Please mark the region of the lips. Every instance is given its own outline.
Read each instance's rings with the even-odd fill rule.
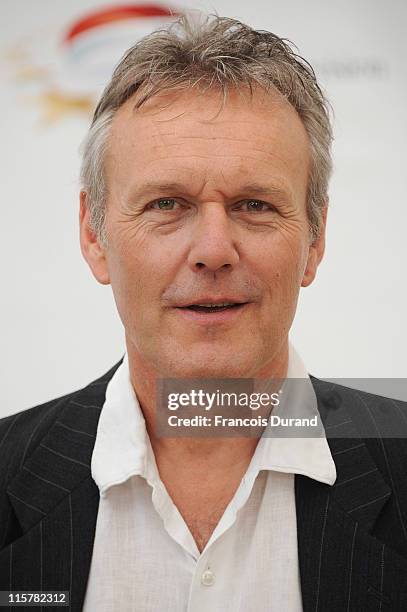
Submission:
[[[196,302],[177,307],[185,310],[195,311],[208,314],[231,309],[237,309],[247,303],[247,302],[240,301],[221,298],[223,299],[219,299],[197,300]]]
[[[210,305],[191,305],[183,308],[195,311],[206,313],[218,312],[224,310],[241,307],[244,304],[240,303],[235,303],[233,304]]]

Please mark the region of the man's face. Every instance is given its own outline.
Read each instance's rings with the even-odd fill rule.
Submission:
[[[119,313],[125,328],[129,358],[158,375],[178,377],[252,377],[266,374],[286,354],[288,332],[294,316],[300,286],[311,283],[323,251],[323,237],[311,246],[306,209],[306,197],[310,161],[308,136],[296,111],[277,94],[267,94],[255,89],[253,96],[229,90],[225,106],[221,108],[221,93],[214,91],[203,94],[194,90],[157,96],[136,111],[134,96],[118,110],[113,121],[105,167],[108,192],[106,224],[109,243],[104,251],[97,243],[87,244],[84,227],[87,217],[84,195],[82,205],[82,249],[99,282],[111,283]]]

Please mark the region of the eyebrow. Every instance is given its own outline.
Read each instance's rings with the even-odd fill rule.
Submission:
[[[175,192],[184,193],[188,191],[187,187],[184,183],[172,182],[150,181],[140,186],[133,192],[133,197],[147,196],[159,192],[163,193],[168,192]],[[287,191],[281,187],[256,183],[248,183],[240,186],[236,191],[240,194],[250,194],[250,196],[258,196],[284,198],[288,197]]]

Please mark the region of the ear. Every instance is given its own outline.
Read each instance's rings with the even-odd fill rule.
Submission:
[[[305,269],[301,286],[306,287],[312,283],[316,275],[317,269],[323,257],[325,249],[325,243],[326,227],[327,215],[328,201],[327,199],[322,212],[322,218],[320,232],[318,236],[310,246],[306,268]]]
[[[79,214],[80,232],[80,243],[82,255],[88,264],[94,276],[98,282],[105,285],[110,283],[109,275],[105,251],[104,247],[100,243],[94,231],[90,228],[89,221],[90,215],[86,191],[80,191],[80,210]]]

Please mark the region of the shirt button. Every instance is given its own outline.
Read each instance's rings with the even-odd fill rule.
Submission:
[[[202,584],[206,586],[211,586],[213,585],[215,580],[215,576],[213,572],[209,569],[208,569],[203,572],[201,579]]]

